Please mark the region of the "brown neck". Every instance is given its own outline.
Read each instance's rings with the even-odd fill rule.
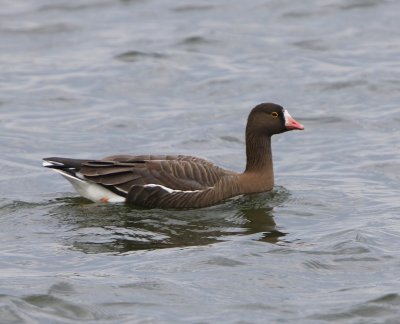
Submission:
[[[262,173],[267,175],[271,179],[273,179],[273,164],[271,148],[271,136],[262,136],[248,132],[246,132],[246,149],[247,161],[246,168],[244,173]]]

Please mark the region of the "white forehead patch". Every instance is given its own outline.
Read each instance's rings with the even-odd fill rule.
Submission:
[[[285,108],[283,111],[284,112],[285,124],[289,119],[293,119],[289,113]]]

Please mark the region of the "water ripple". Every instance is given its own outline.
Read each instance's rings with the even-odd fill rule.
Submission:
[[[138,0],[16,1],[2,1],[0,31],[2,37],[0,115],[0,267],[1,295],[0,316],[3,321],[63,323],[91,321],[112,322],[175,322],[250,323],[330,321],[396,323],[399,317],[399,158],[398,154],[399,94],[399,2],[379,0],[281,1],[260,0],[189,3],[182,1]],[[236,171],[245,168],[245,124],[249,108],[266,101],[281,103],[306,127],[304,132],[289,132],[272,138],[276,187],[271,193],[238,197],[211,208],[182,211],[145,210],[121,205],[99,205],[77,197],[68,182],[40,166],[41,157],[55,155],[88,158],[114,154],[179,153],[199,155]]]

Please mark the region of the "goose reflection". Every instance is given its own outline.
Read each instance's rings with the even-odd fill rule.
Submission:
[[[282,203],[288,195],[285,190],[279,189],[269,193],[242,197],[218,206],[204,209],[176,211],[171,210],[139,209],[121,205],[102,205],[90,203],[80,198],[60,199],[52,212],[69,228],[65,239],[67,244],[74,249],[87,253],[124,253],[132,251],[157,249],[177,247],[200,246],[229,240],[238,235],[247,236],[251,239],[274,244],[280,241],[286,234],[278,229],[274,219],[274,207]]]
[[[260,236],[258,240],[274,244],[279,242],[281,237],[285,236],[287,234],[278,230],[277,230],[275,221],[273,215],[273,207],[261,207],[263,208],[245,209],[239,211],[243,218],[249,220],[246,224],[247,234],[255,234],[259,232]]]

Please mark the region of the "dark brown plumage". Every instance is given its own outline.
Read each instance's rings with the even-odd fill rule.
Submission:
[[[271,148],[271,136],[293,129],[304,129],[304,127],[293,119],[283,107],[270,103],[265,103],[257,106],[250,112],[246,128],[246,154],[247,158],[246,169],[242,174],[221,168],[201,158],[179,155],[143,155],[139,156],[123,155],[110,156],[100,160],[82,160],[52,157],[44,159],[44,166],[51,168],[60,173],[69,180],[80,194],[94,201],[111,202],[124,201],[129,204],[153,208],[196,208],[210,206],[237,195],[262,192],[271,190],[274,185],[274,178]]]

